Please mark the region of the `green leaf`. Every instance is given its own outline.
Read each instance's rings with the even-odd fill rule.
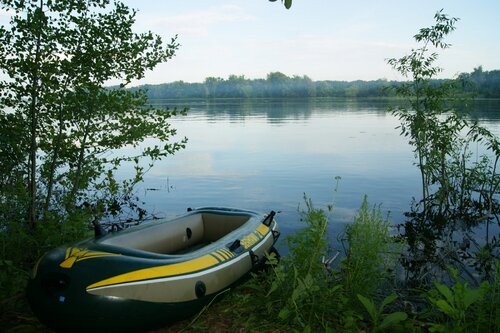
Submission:
[[[274,280],[272,284],[270,289],[266,295],[267,296],[271,295],[272,293],[278,289],[281,284],[278,280]]]
[[[290,316],[290,312],[288,308],[284,307],[286,308],[282,308],[279,313],[278,316],[280,319],[285,320]]]
[[[438,300],[437,299],[436,304],[441,311],[446,314],[452,317],[454,317],[456,313],[457,310],[444,300]]]
[[[369,314],[373,321],[377,320],[378,316],[378,314],[376,310],[376,308],[373,302],[367,298],[359,294],[357,294],[357,296],[361,303],[362,303]]]
[[[452,304],[454,303],[454,299],[453,295],[451,291],[446,285],[436,282],[435,285],[437,289],[446,299],[450,304]]]
[[[394,294],[387,296],[382,302],[380,306],[380,309],[382,309],[387,305],[391,303],[397,299],[397,296]]]
[[[446,327],[444,325],[440,324],[432,324],[430,328],[429,329],[430,332],[446,332]]]
[[[286,8],[286,9],[290,9],[292,5],[292,0],[285,0],[284,4]]]
[[[464,310],[468,308],[469,306],[475,302],[480,299],[481,295],[481,290],[479,289],[465,289],[464,292]]]
[[[380,329],[384,329],[395,325],[402,321],[406,320],[408,317],[406,313],[402,312],[395,312],[386,316],[379,327]]]

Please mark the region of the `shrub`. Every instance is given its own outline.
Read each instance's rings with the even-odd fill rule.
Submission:
[[[354,219],[354,222],[346,227],[346,233],[348,245],[346,256],[342,261],[342,279],[345,290],[353,300],[358,293],[364,296],[374,296],[375,292],[380,291],[381,287],[387,283],[392,278],[398,254],[399,247],[390,235],[388,216],[384,218],[381,211],[380,206],[369,208],[367,196],[365,196],[358,212]]]

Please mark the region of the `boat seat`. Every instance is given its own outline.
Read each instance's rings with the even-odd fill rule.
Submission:
[[[202,240],[204,235],[204,226],[201,214],[194,214],[166,223],[154,223],[138,230],[131,232],[125,232],[105,240],[101,243],[116,246],[132,248],[145,251],[167,254],[171,254],[192,246]]]
[[[161,221],[155,222],[133,231],[129,232],[126,231],[103,240],[102,244],[131,248],[146,251],[165,254],[174,254],[187,253],[199,248],[198,244],[209,244],[223,237],[241,226],[248,221],[249,217],[242,215],[224,215],[218,214],[204,213],[202,214],[193,214],[165,223]]]
[[[204,213],[203,216],[204,231],[204,235],[203,240],[206,242],[213,242],[217,240],[240,227],[249,220],[249,216],[241,215],[224,215],[208,213]]]

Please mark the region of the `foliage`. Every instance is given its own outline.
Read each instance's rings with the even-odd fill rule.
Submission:
[[[366,296],[372,296],[393,278],[393,274],[396,264],[396,260],[400,250],[394,240],[389,233],[389,228],[390,224],[387,218],[383,218],[380,207],[375,207],[370,210],[368,205],[367,196],[365,196],[352,224],[346,226],[346,233],[348,245],[346,252],[346,256],[342,261],[341,265],[343,274],[343,280],[345,290],[353,300],[357,293]]]
[[[252,279],[246,285],[255,295],[242,298],[241,302],[256,311],[260,322],[269,320],[269,326],[274,327],[280,326],[298,329],[302,331],[312,331],[323,330],[329,326],[332,321],[343,320],[342,316],[336,311],[346,299],[342,297],[341,285],[335,284],[333,276],[329,270],[325,269],[325,265],[321,258],[327,256],[328,250],[327,228],[329,215],[333,208],[330,204],[326,210],[314,208],[312,201],[305,196],[306,210],[303,214],[302,220],[307,225],[285,239],[289,251],[287,255],[278,260],[274,253],[267,256],[267,269],[254,275]],[[280,319],[277,323],[274,318]]]
[[[306,228],[300,230],[287,239],[289,254],[279,261],[274,252],[268,256],[267,269],[256,274],[240,288],[233,292],[226,303],[222,300],[221,310],[216,310],[214,315],[234,318],[233,324],[225,323],[226,327],[237,328],[241,331],[255,331],[284,332],[293,331],[314,332],[318,331],[331,332],[420,332],[424,331],[439,332],[495,332],[499,330],[500,273],[500,265],[497,260],[492,282],[484,281],[479,287],[471,288],[459,276],[457,270],[451,269],[452,282],[447,284],[434,279],[433,288],[420,295],[411,290],[396,289],[396,282],[390,278],[377,293],[362,294],[348,288],[348,280],[355,276],[349,272],[344,259],[336,269],[324,264],[319,257],[328,254],[327,242],[321,246],[329,213],[333,212],[331,204],[326,210],[314,208],[311,200],[306,198],[306,211],[303,219],[307,224]],[[379,263],[368,250],[358,251],[359,272],[365,272],[354,285],[363,289],[362,283],[380,287],[380,278],[386,253],[379,254]],[[370,210],[365,196],[354,224],[369,224],[376,234],[387,235],[387,221],[381,217],[379,206]],[[348,239],[350,246],[357,247],[356,243],[368,239],[354,233],[367,233],[367,227],[356,227],[347,226],[351,235]],[[381,248],[394,251],[400,249],[399,245],[393,248],[386,243]],[[389,244],[395,242],[390,237],[384,238]],[[395,256],[389,252],[389,259]]]
[[[112,173],[124,160],[136,163],[136,182],[141,180],[143,169],[139,165],[139,157],[145,156],[154,161],[183,147],[183,142],[171,144],[166,143],[175,130],[170,128],[166,120],[178,111],[160,110],[145,106],[147,101],[143,91],[131,92],[121,89],[105,89],[102,84],[112,79],[123,81],[122,88],[133,79],[141,78],[146,70],[172,57],[177,47],[175,38],[164,47],[160,38],[151,33],[137,34],[132,32],[135,12],[118,2],[110,8],[107,0],[81,1],[35,2],[2,1],[2,9],[12,13],[10,25],[0,29],[0,52],[7,55],[0,60],[0,69],[9,78],[0,82],[1,93],[0,104],[2,110],[0,116],[5,131],[21,133],[5,140],[1,151],[4,159],[12,163],[1,167],[9,172],[4,176],[3,189],[19,188],[19,184],[26,184],[26,190],[17,195],[20,202],[24,195],[29,199],[27,203],[29,222],[34,229],[37,219],[56,213],[71,216],[76,207],[85,202],[94,206],[85,213],[100,216],[93,191],[114,186]],[[137,156],[110,155],[111,151],[127,146],[136,147],[148,137],[158,138],[163,144],[139,150]]]
[[[286,9],[290,9],[292,5],[292,0],[281,0],[281,1],[284,5]],[[270,2],[274,2],[278,0],[269,0]]]
[[[288,76],[280,72],[270,72],[265,78],[249,79],[242,75],[230,75],[226,78],[216,77],[208,77],[201,83],[191,83],[180,81],[152,85],[148,84],[140,87],[147,90],[147,95],[150,99],[161,100],[167,99],[198,98],[210,99],[215,98],[240,98],[244,99],[259,98],[301,98],[324,97],[349,98],[381,97],[386,98],[392,98],[396,96],[396,92],[389,88],[402,86],[405,82],[391,81],[382,79],[367,81],[360,80],[352,81],[342,81],[330,80],[314,81],[305,75],[301,76]],[[481,66],[470,73],[461,73],[456,80],[444,79],[429,79],[429,87],[436,87],[453,84],[460,94],[472,94],[478,97],[500,98],[500,70],[484,71]],[[130,88],[134,90],[139,88]]]
[[[409,139],[409,143],[413,146],[417,165],[420,171],[422,196],[421,200],[413,206],[406,223],[404,236],[408,244],[408,256],[402,259],[410,279],[417,283],[428,283],[434,278],[433,274],[442,274],[447,264],[455,264],[471,277],[468,267],[475,266],[481,274],[490,274],[492,260],[498,255],[498,242],[486,232],[484,247],[478,244],[470,232],[480,224],[486,224],[486,231],[500,211],[497,199],[500,176],[495,172],[500,154],[500,145],[497,137],[476,122],[468,119],[453,106],[453,102],[462,102],[464,78],[438,86],[431,84],[431,79],[442,70],[435,65],[438,55],[436,50],[449,48],[449,44],[445,42],[445,37],[454,30],[458,19],[451,18],[439,11],[435,16],[436,24],[429,28],[422,28],[414,38],[420,46],[401,58],[388,60],[389,64],[402,74],[410,78],[409,82],[395,88],[397,94],[406,100],[408,104],[391,110],[401,121],[401,134]],[[486,150],[485,154],[480,156],[472,154],[470,147],[480,146]],[[477,249],[470,249],[470,244],[475,242]],[[480,253],[487,253],[486,258],[476,256]]]
[[[125,209],[132,209],[135,217],[143,217],[145,213],[139,206],[133,189],[154,162],[183,148],[187,139],[169,141],[177,133],[168,123],[170,118],[186,110],[150,107],[144,90],[130,91],[124,88],[133,80],[142,78],[146,71],[171,58],[178,47],[175,37],[165,44],[160,37],[150,32],[137,34],[133,30],[136,12],[118,1],[100,0],[17,1],[1,0],[0,10],[10,16],[10,23],[0,26],[0,168],[0,262],[3,268],[0,273],[2,299],[19,291],[34,260],[46,249],[83,237],[87,232],[87,225],[93,220],[123,216]],[[117,179],[116,172],[119,166],[129,166],[133,171],[133,177],[125,180]],[[107,88],[108,82],[121,82],[119,87]],[[2,282],[11,278],[15,286],[9,287]]]
[[[386,89],[389,85],[398,83],[385,80],[363,81],[359,80],[351,82],[343,81],[312,81],[308,76],[288,76],[280,72],[271,72],[263,79],[248,79],[241,75],[231,75],[226,79],[218,77],[208,77],[201,83],[190,83],[179,81],[154,85],[145,85],[140,88],[148,89],[147,96],[152,99],[191,98],[263,98],[274,97],[279,98],[342,97],[352,98],[359,97],[386,97],[392,95],[391,91]]]
[[[147,88],[149,97],[154,99],[177,98],[242,98],[265,97],[312,97],[316,96],[315,84],[308,76],[297,76],[289,77],[282,73],[278,72],[272,72],[268,74],[266,79],[248,79],[241,75],[231,75],[226,79],[218,77],[207,77],[203,83],[189,83],[181,81],[156,85],[146,85],[141,88]]]
[[[307,225],[285,239],[289,253],[278,261],[274,253],[269,255],[267,263],[268,269],[255,275],[246,285],[254,295],[243,292],[239,304],[246,304],[254,316],[250,321],[268,322],[268,326],[285,330],[314,331],[357,331],[368,324],[372,319],[363,320],[366,309],[360,307],[364,304],[358,302],[357,293],[367,291],[366,296],[375,297],[373,290],[381,285],[381,280],[387,277],[387,264],[393,265],[395,260],[386,260],[384,256],[389,249],[394,250],[391,246],[392,241],[388,235],[388,222],[381,217],[380,208],[374,208],[370,211],[366,197],[364,199],[354,225],[349,227],[348,236],[349,247],[353,247],[348,264],[345,258],[340,266],[334,267],[330,264],[338,255],[331,257],[327,232],[329,217],[333,210],[333,203],[324,209],[315,208],[311,200],[305,196],[306,209],[301,220]],[[398,326],[404,315],[400,313],[386,315],[386,304],[391,303],[393,299],[387,299],[376,312],[376,317],[371,326],[382,330],[389,327]],[[370,250],[360,244],[370,238],[370,234],[363,234],[372,230],[377,238],[377,247]],[[389,292],[391,287],[388,283],[384,292]],[[273,318],[279,318],[277,323]]]
[[[430,330],[434,332],[496,332],[500,330],[500,293],[499,264],[497,260],[496,272],[492,283],[485,281],[478,287],[474,288],[470,288],[467,281],[460,281],[457,270],[450,268],[454,283],[451,287],[436,281],[434,283],[434,288],[425,295],[430,302],[444,318],[438,318],[437,323],[433,323]]]
[[[15,295],[23,292],[25,285],[24,280],[26,277],[27,273],[19,269],[20,268],[11,261],[7,260],[0,260],[0,268],[2,272],[0,275],[0,298],[1,300],[5,299],[9,296]],[[20,279],[14,277],[21,275]]]
[[[408,315],[404,312],[399,311],[390,313],[385,315],[383,313],[385,307],[396,300],[397,296],[393,294],[386,297],[382,300],[381,304],[377,307],[373,301],[359,294],[358,293],[357,297],[364,307],[369,315],[371,323],[371,328],[370,332],[377,332],[386,330],[398,325],[401,322],[407,319]]]
[[[476,93],[479,97],[488,98],[496,98],[500,97],[500,70],[496,70],[488,71],[483,70],[482,66],[478,66],[470,73],[463,73],[458,77],[470,83],[471,81],[472,85],[464,88]]]
[[[327,256],[328,252],[327,229],[329,213],[333,210],[331,205],[326,210],[314,208],[311,200],[305,197],[306,209],[304,213],[303,220],[308,226],[300,230],[294,235],[287,238],[286,242],[290,252],[273,269],[274,275],[266,296],[271,298],[274,308],[278,311],[277,316],[284,321],[290,321],[305,330],[309,330],[327,326],[328,313],[332,310],[326,305],[338,297],[339,286],[330,286],[330,279],[320,258]]]

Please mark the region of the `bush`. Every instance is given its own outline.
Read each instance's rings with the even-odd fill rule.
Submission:
[[[305,197],[306,210],[301,220],[307,225],[285,240],[289,253],[278,262],[274,253],[268,256],[268,270],[254,275],[251,281],[246,284],[254,295],[250,296],[245,292],[241,293],[240,303],[246,304],[245,309],[252,313],[254,320],[267,323],[266,327],[275,329],[279,327],[285,330],[314,331],[357,331],[364,327],[383,329],[397,324],[406,317],[402,313],[398,313],[399,321],[392,321],[395,316],[386,316],[383,304],[378,312],[376,319],[366,319],[372,324],[364,323],[366,309],[357,294],[362,294],[370,297],[385,284],[389,282],[392,275],[390,271],[396,261],[395,247],[389,233],[389,222],[383,218],[379,207],[369,210],[367,198],[365,197],[353,224],[347,227],[346,233],[349,248],[347,257],[338,268],[331,268],[326,258],[330,257],[327,229],[329,217],[333,210],[333,205],[329,205],[326,209],[315,209],[311,200]]]
[[[394,242],[390,234],[388,217],[383,217],[381,211],[380,206],[371,208],[370,210],[366,195],[358,212],[354,219],[354,223],[346,227],[346,233],[348,245],[346,258],[342,259],[342,279],[345,290],[353,300],[357,294],[371,297],[393,278],[393,274],[399,250],[398,246]]]

